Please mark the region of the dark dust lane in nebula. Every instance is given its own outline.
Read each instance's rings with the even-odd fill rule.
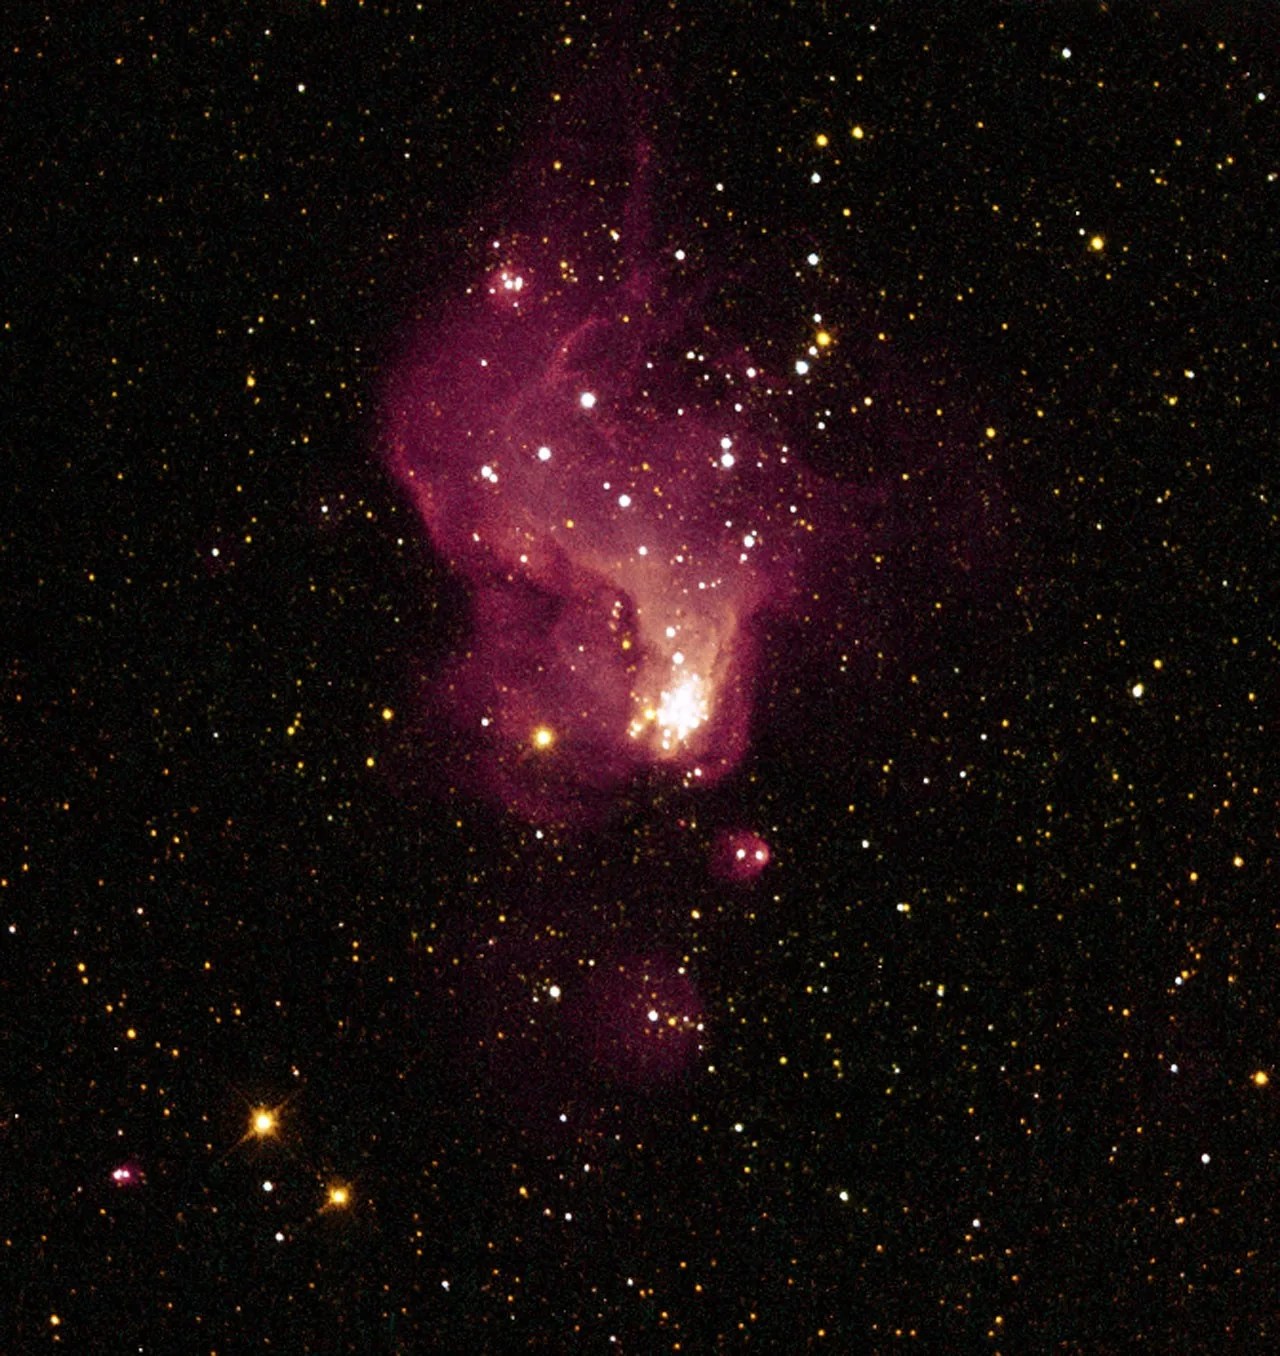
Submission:
[[[756,358],[741,336],[720,333],[706,318],[705,239],[697,221],[663,232],[651,225],[662,174],[649,143],[632,128],[613,140],[590,120],[603,98],[598,89],[556,126],[512,185],[507,205],[475,225],[484,252],[470,284],[436,324],[411,336],[387,397],[388,457],[435,544],[470,590],[470,633],[462,652],[434,678],[430,712],[463,737],[466,789],[491,797],[524,817],[574,820],[589,816],[638,773],[656,768],[689,785],[714,783],[739,764],[748,743],[761,614],[795,603],[819,519],[835,497],[802,468],[786,432],[795,401],[787,381]]]

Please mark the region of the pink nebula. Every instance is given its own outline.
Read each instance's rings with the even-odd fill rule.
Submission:
[[[128,1188],[140,1185],[144,1179],[144,1174],[136,1162],[129,1161],[118,1165],[110,1173],[111,1182],[118,1188]]]
[[[769,864],[772,854],[768,842],[756,832],[743,829],[723,830],[716,838],[712,848],[711,864],[714,874],[720,878],[738,883],[747,883],[757,878]]]
[[[625,154],[570,133],[552,139],[512,195],[536,206],[529,223],[489,234],[469,285],[439,321],[414,334],[389,386],[384,411],[387,457],[437,548],[468,588],[470,611],[466,647],[433,676],[428,715],[463,737],[464,757],[452,760],[451,777],[524,817],[571,819],[591,814],[638,774],[656,769],[687,785],[710,785],[737,767],[748,745],[760,614],[793,598],[805,534],[812,531],[813,493],[787,444],[780,412],[788,391],[739,342],[719,336],[700,313],[700,285],[674,239],[659,240],[649,221],[653,189],[646,145]]]
[[[459,287],[412,326],[383,390],[380,430],[384,456],[439,553],[466,587],[468,636],[450,660],[430,673],[421,716],[451,745],[439,764],[445,787],[480,795],[529,820],[577,821],[608,812],[636,778],[655,775],[677,785],[709,786],[739,767],[750,741],[767,617],[802,623],[812,643],[847,628],[866,629],[867,592],[877,588],[882,630],[917,611],[930,618],[999,538],[998,499],[976,480],[969,415],[957,401],[937,429],[920,412],[944,413],[924,371],[915,381],[857,325],[856,300],[846,300],[840,345],[789,292],[796,275],[716,245],[734,229],[710,190],[677,186],[609,90],[571,100],[500,202],[477,221],[458,264]],[[816,410],[812,371],[842,345],[849,389]],[[794,429],[826,430],[828,461],[847,476],[826,481],[804,464]],[[897,447],[902,467],[859,470],[861,438]],[[784,282],[752,290],[750,269]]]

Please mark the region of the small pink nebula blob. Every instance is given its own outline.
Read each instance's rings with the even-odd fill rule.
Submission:
[[[738,883],[747,883],[756,879],[769,864],[772,854],[768,842],[757,833],[744,829],[722,830],[714,841],[711,854],[711,869],[718,878]]]

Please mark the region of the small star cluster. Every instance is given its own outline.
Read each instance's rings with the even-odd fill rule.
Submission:
[[[642,4],[572,8],[537,0],[516,6],[266,4],[223,15],[65,6],[11,22],[3,82],[13,123],[4,229],[7,476],[0,514],[0,974],[4,975],[5,1351],[312,1352],[1271,1351],[1277,1331],[1276,663],[1275,200],[1280,184],[1274,16],[1267,6]]]

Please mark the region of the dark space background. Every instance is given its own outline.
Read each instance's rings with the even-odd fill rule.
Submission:
[[[1279,1331],[1276,658],[1277,17],[1266,4],[670,4],[622,12],[591,4],[70,6],[3,27],[4,472],[0,484],[0,1125],[3,1352],[854,1351],[1271,1351]],[[753,753],[735,779],[698,800],[639,786],[605,826],[544,834],[447,789],[450,746],[414,719],[425,675],[465,640],[466,602],[379,461],[377,394],[401,333],[472,280],[476,217],[535,143],[551,101],[611,61],[631,69],[678,164],[669,213],[716,218],[741,258],[824,259],[752,300],[759,343],[790,355],[813,308],[836,319],[838,342],[805,397],[817,408],[874,388],[876,414],[813,434],[806,457],[824,473],[894,495],[880,586],[836,628],[799,611],[766,646]],[[678,1076],[618,1077],[536,996],[595,953],[657,946],[689,967],[705,1010],[707,1050]],[[718,825],[763,833],[776,860],[749,888],[716,881],[705,864]]]

